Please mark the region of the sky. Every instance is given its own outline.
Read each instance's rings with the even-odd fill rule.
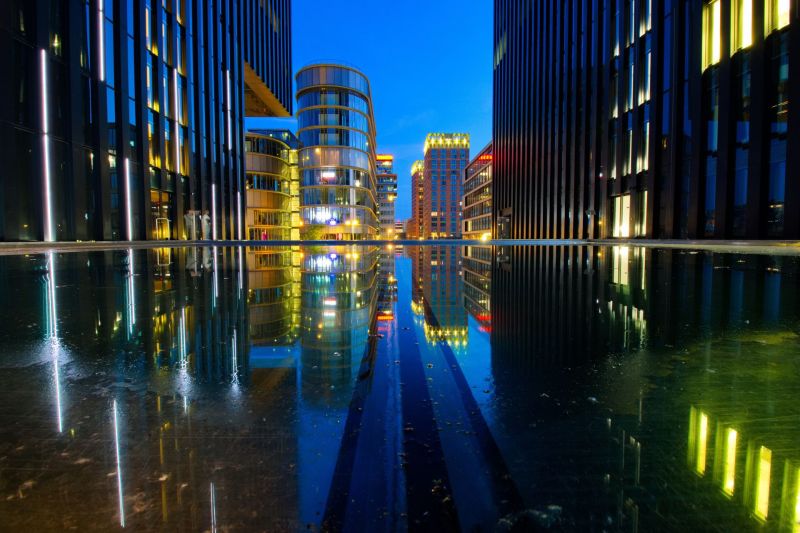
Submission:
[[[471,134],[471,156],[478,153],[491,139],[492,87],[492,2],[488,0],[292,0],[293,59],[294,71],[314,62],[340,62],[357,68],[366,74],[370,81],[374,107],[378,152],[394,154],[399,189],[395,217],[400,220],[410,217],[410,169],[415,160],[422,159],[425,136],[430,132],[455,132]],[[284,127],[296,132],[296,121],[292,119],[247,119],[247,128]]]

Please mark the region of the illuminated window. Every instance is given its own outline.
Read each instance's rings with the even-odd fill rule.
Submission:
[[[790,21],[790,14],[791,0],[766,0],[765,5],[765,35],[781,29],[789,25]]]
[[[738,433],[734,428],[718,426],[716,441],[715,468],[714,477],[725,495],[730,496],[734,494],[735,487],[737,444]]]
[[[734,0],[731,12],[731,28],[732,44],[731,51],[734,53],[739,50],[747,48],[751,46],[753,42],[753,0]]]
[[[718,63],[721,58],[721,0],[713,0],[703,6],[703,70]]]
[[[772,451],[761,445],[757,457],[757,464],[754,504],[754,511],[757,517],[764,519],[768,517],[770,493],[771,467]]]
[[[708,433],[708,416],[694,407],[690,407],[690,414],[689,439],[688,455],[687,457],[689,464],[697,474],[704,475],[706,468],[706,457]]]
[[[630,194],[614,197],[614,216],[613,237],[624,238],[630,237]]]

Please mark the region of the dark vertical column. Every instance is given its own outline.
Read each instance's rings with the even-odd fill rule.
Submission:
[[[644,229],[645,237],[654,239],[657,235],[657,228],[662,224],[660,207],[662,200],[661,195],[664,190],[670,191],[674,189],[671,185],[666,190],[663,184],[659,184],[659,180],[669,179],[662,175],[662,151],[660,142],[663,125],[663,63],[665,59],[664,42],[664,16],[662,0],[652,0],[651,9],[651,48],[650,85],[650,121],[648,167],[648,171],[645,178],[645,187],[648,192],[647,203],[645,207],[647,215],[646,227]]]
[[[753,2],[753,42],[750,53],[751,83],[750,148],[748,166],[747,199],[744,236],[749,239],[759,238],[763,233],[765,206],[765,186],[768,182],[766,155],[769,141],[769,125],[767,121],[769,73],[770,56],[763,32],[765,20],[764,2]]]
[[[715,217],[716,221],[714,234],[715,238],[721,239],[730,236],[732,219],[732,203],[734,179],[732,174],[732,152],[731,148],[735,139],[735,122],[732,118],[732,89],[735,76],[730,54],[732,41],[731,28],[731,2],[721,2],[721,55],[719,67],[719,98],[718,139],[717,152],[718,156],[716,186]]]
[[[791,24],[789,30],[789,97],[786,178],[786,187],[784,225],[784,239],[800,239],[800,3],[792,1]]]
[[[685,16],[692,23],[691,28],[690,47],[683,52],[689,55],[690,72],[688,93],[689,105],[689,114],[692,124],[692,134],[691,177],[689,195],[689,208],[687,230],[689,238],[703,237],[703,227],[701,214],[703,210],[701,190],[703,185],[704,167],[703,169],[705,137],[703,134],[705,130],[704,118],[702,112],[702,100],[703,92],[701,55],[702,31],[702,2],[691,1],[684,4]]]

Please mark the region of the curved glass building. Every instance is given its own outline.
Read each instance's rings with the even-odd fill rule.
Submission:
[[[308,239],[360,240],[375,237],[379,230],[376,177],[375,130],[369,81],[361,72],[346,66],[328,64],[315,64],[302,69],[297,73],[298,135],[302,148],[299,152],[301,237]]]
[[[297,170],[297,140],[291,132],[283,130],[254,130],[246,132],[246,193],[247,207],[246,214],[247,236],[248,240],[281,240],[298,239],[299,235],[295,234],[298,224],[297,217],[298,203]]]

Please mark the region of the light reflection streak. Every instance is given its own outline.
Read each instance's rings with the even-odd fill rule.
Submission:
[[[56,283],[55,272],[55,254],[48,251],[47,300],[48,330],[48,337],[53,360],[58,431],[59,433],[63,433],[63,421],[60,382],[59,358],[58,357],[59,352],[57,322],[57,308],[55,290]]]
[[[215,489],[213,481],[210,485],[210,492],[211,514],[211,529],[212,533],[216,533],[217,529],[216,512]]]
[[[120,454],[119,439],[117,402],[115,398],[113,401],[113,415],[114,431],[115,447],[117,472],[118,488],[119,514],[121,527],[125,528],[125,522],[124,499],[123,493]]]
[[[216,304],[216,300],[219,295],[218,272],[217,273],[218,265],[217,254],[216,247],[212,247],[213,263],[213,273],[214,295],[214,304]]]
[[[233,329],[232,342],[232,384],[239,384],[238,368],[237,353],[237,332],[235,328]]]
[[[128,265],[129,269],[127,279],[128,314],[128,334],[130,339],[133,334],[133,330],[136,320],[135,291],[135,282],[134,278],[135,268],[134,254],[133,249],[128,249]]]

